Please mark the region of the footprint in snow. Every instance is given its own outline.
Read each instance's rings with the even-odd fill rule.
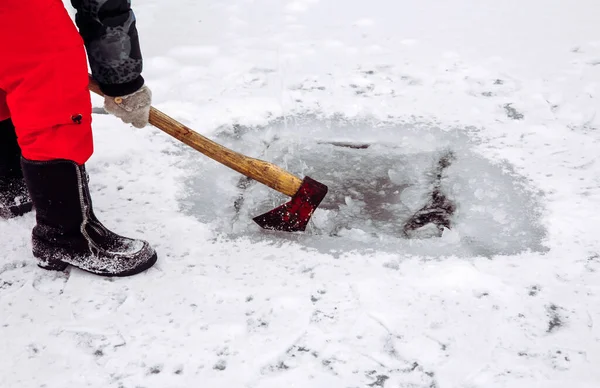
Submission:
[[[61,295],[64,291],[64,289],[70,277],[70,270],[68,269],[65,271],[46,271],[41,269],[36,274],[32,284],[33,288],[42,293],[52,295]]]

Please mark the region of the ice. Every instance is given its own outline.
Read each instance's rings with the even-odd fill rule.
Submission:
[[[327,185],[329,193],[316,212],[307,232],[298,240],[303,244],[326,251],[340,246],[349,249],[376,249],[409,254],[484,256],[546,250],[544,244],[545,230],[540,219],[540,203],[542,196],[530,188],[523,178],[510,170],[510,166],[504,162],[486,159],[473,151],[474,144],[459,132],[416,124],[372,123],[366,120],[337,118],[331,121],[322,121],[292,117],[287,120],[292,124],[276,123],[263,127],[222,129],[220,139],[232,148],[256,154],[256,138],[263,138],[261,158],[282,166],[300,177],[309,176]],[[252,221],[252,217],[263,213],[286,201],[285,197],[273,190],[240,177],[237,182],[234,175],[217,166],[209,173],[201,157],[190,154],[190,170],[200,166],[186,183],[188,195],[183,199],[186,211],[200,220],[213,223],[227,235],[236,236],[244,235],[269,240],[286,239],[285,233],[278,237],[261,231]],[[450,153],[453,157],[451,164],[443,174],[441,182],[442,191],[457,208],[452,218],[452,238],[439,238],[437,229],[431,223],[407,236],[404,226],[414,214],[428,202],[436,182],[437,164]],[[219,187],[218,205],[206,206],[202,192],[206,188]],[[353,142],[342,141],[353,132],[377,136],[363,142],[357,136]],[[297,134],[318,134],[318,139]]]
[[[33,214],[0,224],[0,387],[177,388],[181,387],[448,388],[598,388],[600,377],[599,209],[600,204],[599,25],[600,3],[596,0],[563,1],[371,0],[324,1],[224,0],[216,2],[147,0],[133,3],[145,60],[144,74],[157,108],[206,136],[250,156],[273,161],[301,176],[310,173],[334,189],[313,218],[306,233],[285,234],[261,230],[250,219],[288,199],[189,149],[154,127],[135,129],[96,109],[94,116],[95,153],[87,165],[97,217],[116,233],[148,240],[158,251],[156,266],[130,279],[103,279],[75,269],[56,274],[38,269],[30,249]],[[450,230],[427,224],[403,237],[402,222],[429,197],[434,181],[456,206]],[[455,158],[437,179],[440,156],[451,152]],[[94,107],[101,107],[102,99],[93,95]]]

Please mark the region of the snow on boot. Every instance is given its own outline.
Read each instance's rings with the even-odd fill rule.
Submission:
[[[32,204],[23,177],[20,163],[21,151],[18,145],[15,130],[11,120],[9,119],[0,122],[0,218],[7,219],[23,215],[32,210]]]
[[[33,255],[37,258],[40,268],[63,271],[69,264],[89,272],[104,276],[127,276],[139,273],[151,267],[157,261],[157,255],[151,246],[145,241],[131,239],[117,235],[100,223],[94,214],[84,165],[78,165],[72,161],[60,160],[41,162],[22,159],[22,163],[24,176],[36,210],[37,223],[32,232]]]

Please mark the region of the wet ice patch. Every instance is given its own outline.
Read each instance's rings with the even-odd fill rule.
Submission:
[[[192,157],[194,173],[187,183],[189,189],[182,203],[185,210],[230,236],[250,236],[261,239],[291,239],[307,246],[327,251],[335,250],[341,252],[356,249],[388,250],[402,253],[435,256],[441,255],[486,256],[543,250],[544,228],[540,224],[538,199],[522,178],[511,172],[510,165],[492,162],[474,152],[474,145],[461,130],[444,130],[430,126],[352,121],[341,118],[331,121],[324,121],[295,118],[263,127],[244,127],[239,125],[220,129],[218,141],[245,154],[275,163],[300,177],[309,176],[327,185],[329,193],[313,216],[306,233],[292,234],[263,231],[251,219],[278,206],[290,199],[273,190],[210,162],[202,154]],[[420,213],[438,212],[435,197],[441,196],[448,205],[445,211],[449,224],[425,221],[407,233],[407,227]],[[440,170],[440,162],[450,156],[451,162]]]

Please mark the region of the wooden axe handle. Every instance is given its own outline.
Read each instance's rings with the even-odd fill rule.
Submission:
[[[297,193],[302,184],[302,180],[294,175],[271,163],[246,156],[231,150],[203,136],[151,106],[149,122],[154,126],[216,161],[277,191],[291,197]],[[89,89],[100,96],[104,96],[98,84],[90,77]]]

